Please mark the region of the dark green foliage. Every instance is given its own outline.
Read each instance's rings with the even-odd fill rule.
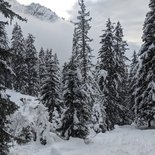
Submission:
[[[83,82],[85,83],[88,77],[88,73],[90,69],[92,66],[91,60],[92,56],[91,54],[92,50],[89,44],[89,43],[93,40],[88,37],[88,33],[91,27],[89,24],[92,18],[88,17],[90,16],[90,13],[88,12],[86,12],[86,8],[84,2],[84,0],[80,0],[79,2],[80,10],[78,13],[79,15],[77,16],[78,22],[74,25],[76,26],[74,34],[73,45],[73,51],[75,55],[76,53],[77,58],[79,61],[79,66],[81,70],[81,73],[83,78]]]
[[[128,122],[127,111],[126,107],[127,107],[126,103],[127,91],[127,68],[125,64],[126,57],[124,56],[126,49],[127,44],[126,43],[123,39],[123,31],[121,26],[119,22],[117,24],[114,30],[114,24],[108,19],[105,30],[102,31],[104,32],[101,38],[101,48],[99,51],[99,57],[97,67],[97,72],[98,82],[100,89],[103,93],[104,97],[104,101],[106,116],[106,120],[107,128],[108,130],[113,129],[115,124],[123,125],[124,124]]]
[[[87,100],[87,97],[85,93],[81,88],[81,83],[79,78],[78,77],[77,68],[76,64],[77,65],[73,58],[72,59],[68,65],[67,64],[67,69],[65,72],[64,84],[63,91],[63,99],[66,110],[63,116],[62,121],[62,125],[60,129],[57,130],[60,131],[61,131],[61,136],[67,138],[65,139],[69,139],[70,136],[75,137],[77,137],[85,139],[88,134],[89,134],[89,130],[87,126],[90,120],[91,116],[90,114],[91,114],[89,107],[88,109],[89,106],[86,100]]]
[[[46,71],[45,56],[45,52],[43,48],[41,48],[41,49],[38,56],[39,58],[38,57],[39,61],[38,59],[39,67],[39,74],[38,72],[39,76],[39,91],[40,93],[40,88],[42,85],[46,77]]]
[[[116,85],[118,85],[116,89],[117,89],[118,97],[118,103],[120,107],[120,109],[119,114],[121,119],[119,120],[118,120],[117,124],[120,125],[128,124],[129,122],[129,116],[128,111],[129,111],[127,103],[127,99],[129,95],[128,92],[128,71],[126,63],[125,63],[128,59],[125,55],[126,52],[128,48],[126,47],[128,46],[126,41],[123,40],[124,35],[123,34],[123,29],[120,23],[121,22],[117,22],[116,26],[114,30],[114,41],[115,59],[115,63],[116,77],[118,84]]]
[[[26,92],[28,95],[37,96],[38,94],[38,87],[37,89],[38,83],[38,74],[37,67],[38,69],[37,63],[38,65],[37,51],[34,45],[34,40],[35,42],[34,36],[31,34],[29,34],[26,40],[26,58],[25,62],[27,67],[27,74],[26,72],[27,76],[26,87]]]
[[[9,122],[7,117],[14,113],[15,111],[16,109],[17,111],[17,106],[15,105],[16,104],[10,101],[8,96],[6,96],[4,91],[0,90],[0,123],[1,121],[0,126],[0,150],[2,154],[3,155],[8,155],[9,149],[8,143],[11,142],[11,137],[9,133],[6,131],[8,131],[8,127],[7,125]]]
[[[61,97],[60,84],[60,72],[58,60],[56,54],[55,57],[52,53],[52,50],[47,50],[45,58],[45,66],[46,64],[45,73],[42,75],[44,78],[42,82],[40,96],[41,94],[41,100],[44,105],[48,108],[50,119],[49,117],[50,122],[52,122],[54,118],[53,116],[53,112],[56,110],[60,112]]]
[[[14,12],[10,9],[11,5],[7,2],[4,1],[6,0],[0,0],[0,11],[4,16],[5,18],[9,18],[11,22],[14,18],[16,18],[22,21],[26,21],[27,20],[23,18]],[[0,23],[5,23],[1,21],[0,21]]]
[[[128,102],[127,102],[130,115],[130,117],[133,121],[135,117],[134,113],[134,109],[133,111],[134,108],[135,102],[135,91],[134,93],[135,87],[136,78],[135,75],[137,70],[138,64],[138,57],[135,51],[134,51],[131,62],[130,66],[130,70],[128,84],[128,88],[129,92],[128,90],[129,93]]]
[[[29,126],[25,127],[23,127],[19,135],[18,134],[18,138],[16,138],[17,143],[20,145],[25,144],[31,141],[33,136],[32,137],[31,127]]]
[[[0,60],[1,58],[0,62],[2,66],[3,63],[4,67],[6,64],[6,68],[5,66],[6,69],[9,64],[10,66],[10,58],[11,54],[9,50],[8,41],[7,33],[6,32],[5,27],[6,25],[2,23],[0,23]],[[8,73],[10,72],[3,72],[3,75],[0,76],[3,76],[2,81],[3,81],[3,85],[8,88],[12,88],[12,79],[14,77],[10,74]]]
[[[143,36],[142,38],[144,43],[143,44],[141,49],[139,53],[139,61],[137,71],[135,75],[136,82],[134,86],[135,90],[135,103],[134,108],[136,119],[135,117],[135,122],[139,125],[146,125],[151,126],[151,125],[150,121],[155,119],[155,108],[154,110],[155,104],[155,22],[154,24],[155,16],[155,2],[154,0],[150,0],[150,5],[149,3],[150,10],[147,14],[146,17],[143,30]]]
[[[11,45],[13,57],[12,58],[11,64],[14,72],[16,73],[16,76],[14,77],[13,84],[15,90],[22,93],[26,93],[26,89],[27,73],[27,66],[25,62],[26,55],[26,51],[25,42],[22,31],[20,26],[16,23],[12,32],[12,45]]]
[[[98,83],[99,81],[99,86],[104,95],[104,100],[106,108],[105,110],[107,115],[106,119],[107,127],[108,130],[114,128],[114,125],[116,121],[118,111],[116,105],[116,100],[117,93],[115,83],[114,81],[115,77],[115,55],[113,45],[114,38],[113,36],[113,32],[114,28],[112,23],[111,22],[109,18],[106,25],[106,30],[104,30],[104,34],[101,37],[101,48],[99,52],[99,72],[100,70],[107,71],[104,73],[107,73],[104,78],[104,75],[99,76]]]

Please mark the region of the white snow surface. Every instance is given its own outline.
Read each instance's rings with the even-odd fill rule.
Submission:
[[[116,129],[112,131],[104,133],[105,134],[99,134],[95,137],[93,139],[93,143],[87,144],[85,144],[83,140],[76,138],[72,138],[68,141],[60,140],[51,145],[44,146],[38,145],[34,143],[30,143],[26,145],[22,146],[15,146],[15,147],[11,149],[11,151],[10,155],[154,155],[155,153],[155,130],[143,130],[137,129],[133,126],[124,126],[122,127],[116,127]]]
[[[90,139],[86,139],[91,143],[87,143],[82,140],[83,139],[75,138],[71,138],[68,141],[60,139],[58,136],[53,133],[51,133],[52,141],[46,145],[44,146],[37,142],[31,142],[25,145],[19,145],[15,144],[15,146],[10,149],[10,154],[8,155],[155,155],[155,129],[138,129],[133,125],[130,126],[124,126],[120,127],[116,125],[114,130],[109,132],[97,134],[98,135],[89,135]],[[6,90],[7,94],[11,96],[10,99],[18,104],[20,108],[19,111],[25,112],[23,115],[31,119],[30,113],[26,109],[23,111],[21,104],[23,104],[20,100],[21,98],[25,98],[29,103],[32,107],[37,105],[38,101],[33,97],[27,95],[23,95],[19,93],[10,90]]]

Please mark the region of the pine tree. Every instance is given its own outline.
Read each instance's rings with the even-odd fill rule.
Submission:
[[[16,107],[15,103],[11,102],[8,97],[5,93],[5,91],[0,89],[0,123],[1,121],[0,126],[0,151],[2,155],[7,155],[9,151],[9,148],[8,143],[11,142],[11,136],[8,131],[8,127],[7,124],[9,123],[8,118],[8,116],[12,114],[17,110],[17,105]]]
[[[87,125],[88,123],[93,129],[95,125],[99,124],[98,126],[99,128],[98,129],[96,128],[95,130],[99,130],[103,132],[105,131],[105,126],[106,126],[104,122],[105,117],[104,108],[101,103],[103,99],[103,96],[102,96],[100,91],[98,85],[94,79],[94,75],[92,69],[93,67],[91,59],[92,57],[92,53],[91,55],[92,50],[89,44],[89,43],[93,40],[88,37],[88,33],[91,27],[89,23],[91,20],[91,18],[89,18],[90,14],[90,13],[86,11],[86,6],[85,8],[84,0],[80,0],[79,2],[80,8],[79,14],[77,18],[79,22],[75,23],[75,27],[73,37],[73,51],[72,51],[75,63],[77,63],[77,68],[78,76],[80,77],[81,85],[81,87],[80,85],[82,91],[85,92],[86,104],[86,109],[90,109],[88,110],[90,113],[91,117],[95,118],[96,112],[95,107],[99,107],[99,113],[104,112],[99,116],[100,118],[92,121],[92,118],[90,118],[89,123],[87,121]],[[98,120],[103,120],[99,122],[98,121]],[[94,108],[94,112],[93,110]]]
[[[130,117],[133,121],[135,117],[134,114],[133,107],[135,103],[135,91],[134,93],[135,87],[135,83],[136,81],[135,76],[137,69],[138,65],[137,67],[138,63],[138,57],[136,51],[134,51],[133,54],[130,66],[130,70],[128,84],[129,95],[128,100],[128,108],[130,113]]]
[[[130,76],[129,74],[130,78],[134,77],[134,76],[136,73],[136,67],[138,63],[138,56],[135,50],[133,53],[133,54],[130,66]]]
[[[144,24],[143,32],[143,36],[142,38],[144,43],[143,44],[139,53],[139,61],[137,71],[135,76],[136,82],[134,88],[135,86],[135,103],[134,108],[136,119],[135,117],[135,122],[139,125],[144,125],[148,124],[149,128],[151,125],[151,121],[155,119],[155,108],[154,110],[155,102],[155,22],[154,24],[155,16],[155,2],[154,0],[150,0],[150,4],[149,5],[150,10],[147,14],[146,17]]]
[[[18,107],[14,104],[16,103],[11,102],[8,97],[5,93],[5,74],[3,73],[13,74],[12,70],[8,65],[6,61],[6,58],[10,57],[10,51],[8,48],[6,51],[5,47],[2,47],[1,45],[0,50],[0,88],[0,126],[0,151],[2,155],[7,155],[9,151],[9,148],[8,143],[10,142],[11,138],[10,134],[6,131],[8,131],[7,127],[8,121],[8,116],[14,112],[17,108]],[[11,20],[15,17],[16,17],[21,20],[25,20],[23,18],[15,13],[11,10],[10,9],[11,6],[6,2],[2,0],[0,0],[0,11],[5,18],[9,18]],[[3,28],[2,30],[0,27],[0,37],[3,36],[4,36],[5,32]],[[0,23],[1,28],[3,24],[7,24],[5,22],[1,21],[0,22]],[[7,41],[6,44],[7,46]],[[5,45],[4,43],[3,46]]]
[[[0,48],[5,49],[9,49],[8,43],[8,39],[7,34],[5,29],[6,25],[5,23],[0,23],[0,33],[1,31],[0,36]]]
[[[83,78],[83,82],[85,83],[88,77],[88,73],[91,67],[92,67],[91,60],[92,55],[91,54],[92,50],[89,44],[89,43],[93,40],[88,37],[88,33],[91,27],[89,24],[92,18],[89,18],[90,14],[89,12],[86,12],[86,8],[84,2],[84,0],[80,0],[79,3],[80,9],[82,10],[78,11],[79,15],[77,18],[79,20],[76,24],[75,22],[76,29],[75,27],[75,36],[73,41],[75,41],[74,44],[75,42],[77,46],[73,46],[74,48],[76,47],[76,51],[75,53],[79,55],[78,57],[80,60],[79,66],[81,69],[82,76]]]
[[[10,9],[11,7],[11,5],[7,2],[4,0],[0,0],[0,11],[4,16],[5,18],[9,18],[11,22],[14,18],[16,18],[22,21],[26,21],[27,20],[23,18],[19,15],[14,12]],[[0,21],[0,23],[5,23],[7,22]]]
[[[1,59],[6,62],[6,64],[10,66],[10,57],[6,56],[9,54],[11,57],[11,53],[9,52],[5,52],[8,50],[9,50],[8,40],[7,33],[5,29],[6,28],[6,24],[4,23],[0,23],[0,48],[2,49],[1,54],[4,56],[0,56]],[[14,77],[7,72],[4,72],[3,74],[4,80],[3,78],[4,82],[4,86],[8,88],[12,88],[12,78]],[[2,52],[4,49],[4,53]]]
[[[120,105],[121,109],[119,112],[120,118],[121,118],[118,122],[119,125],[123,125],[127,123],[128,123],[128,111],[127,106],[128,88],[128,72],[126,63],[124,62],[128,60],[128,59],[125,55],[125,54],[127,50],[127,42],[123,40],[124,35],[123,34],[123,29],[120,23],[121,22],[117,22],[116,26],[114,30],[114,43],[115,61],[115,68],[117,84],[118,85],[116,89],[117,89],[118,95],[118,104]]]
[[[46,70],[45,57],[45,52],[43,48],[41,48],[41,49],[38,56],[39,57],[38,60],[39,65],[38,63],[39,67],[39,74],[38,72],[39,76],[39,93],[40,91],[40,87],[42,86],[43,82],[45,79],[46,75],[44,74],[46,74]]]
[[[118,99],[119,95],[117,91],[118,87],[117,78],[117,74],[115,68],[116,61],[116,57],[114,45],[114,33],[113,35],[114,30],[114,26],[110,20],[109,18],[106,24],[106,29],[102,31],[104,32],[102,36],[101,37],[101,48],[99,51],[99,62],[98,67],[99,65],[99,71],[97,75],[98,77],[98,81],[100,89],[103,93],[104,97],[104,101],[103,103],[106,108],[105,110],[107,115],[106,120],[107,126],[107,130],[113,129],[115,124],[120,119],[119,112],[120,109],[118,103]]]
[[[38,92],[37,85],[38,87],[38,74],[37,70],[38,66],[37,67],[38,62],[37,55],[37,51],[34,45],[35,40],[33,35],[31,34],[29,34],[26,40],[26,61],[27,71],[26,75],[27,73],[27,78],[26,93],[33,96],[37,96]]]
[[[32,127],[34,131],[32,131],[36,133],[36,141],[40,142],[43,145],[45,145],[50,142],[50,140],[49,136],[51,128],[50,129],[51,123],[49,121],[49,114],[47,109],[44,105],[40,104],[36,107],[35,108],[36,112],[37,111],[36,121],[34,123],[33,127]]]
[[[98,67],[99,69],[97,74],[98,80],[97,79],[101,92],[102,90],[105,99],[103,104],[106,106],[106,110],[105,110],[107,115],[106,120],[107,126],[107,130],[115,128],[114,127],[115,119],[116,115],[114,114],[115,108],[115,99],[112,95],[116,96],[115,87],[113,86],[114,84],[112,77],[114,71],[113,66],[115,64],[113,48],[113,33],[114,27],[110,20],[109,18],[106,24],[106,30],[103,30],[104,34],[101,37],[101,49],[99,50],[99,54]]]
[[[52,124],[53,120],[55,123],[55,116],[54,118],[55,111],[60,111],[61,98],[60,89],[60,78],[58,62],[56,55],[54,56],[53,57],[52,50],[47,50],[45,64],[46,62],[46,77],[41,87],[41,91],[40,96],[41,94],[41,100],[44,105],[48,108],[49,114],[50,115],[49,120]]]
[[[70,136],[75,137],[77,137],[85,139],[89,133],[88,124],[90,120],[91,114],[87,104],[88,101],[87,100],[86,92],[84,92],[81,88],[81,81],[79,78],[77,69],[77,65],[73,57],[72,58],[68,65],[67,64],[67,69],[65,73],[63,92],[63,99],[66,111],[65,112],[62,119],[62,125],[60,129],[57,130],[60,131],[61,131],[61,136],[67,138],[65,139],[69,139]]]
[[[13,69],[16,74],[16,75],[13,82],[14,88],[17,91],[24,93],[26,93],[26,87],[25,89],[27,78],[27,66],[25,62],[26,56],[26,51],[25,42],[22,31],[20,26],[16,23],[14,26],[14,28],[12,32],[12,43],[11,47],[13,50],[13,56],[11,64]]]

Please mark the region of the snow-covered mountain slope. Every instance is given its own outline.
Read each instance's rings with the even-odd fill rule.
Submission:
[[[44,146],[37,145],[34,143],[30,143],[26,145],[22,146],[15,146],[15,147],[11,149],[11,151],[10,155],[154,155],[155,153],[155,130],[141,130],[137,129],[133,126],[124,126],[122,127],[118,127],[114,130],[110,132],[106,132],[105,134],[99,134],[93,139],[93,143],[88,144],[84,144],[83,140],[79,139],[72,138],[71,140],[67,141],[60,140],[60,141],[53,143],[55,144]]]
[[[37,49],[38,53],[40,51],[41,47],[43,47],[45,51],[47,48],[53,50],[53,53],[57,53],[61,66],[63,65],[65,61],[67,61],[71,54],[72,48],[72,44],[73,24],[70,23],[60,18],[54,21],[56,22],[51,22],[52,20],[58,18],[54,16],[53,18],[52,17],[53,13],[49,17],[50,12],[47,8],[43,7],[41,7],[41,9],[39,4],[33,4],[26,8],[28,13],[26,13],[25,6],[18,3],[17,1],[13,0],[7,0],[8,2],[12,4],[13,10],[18,10],[14,12],[16,12],[20,14],[20,15],[28,20],[27,22],[22,22],[18,20],[13,20],[11,25],[7,25],[7,30],[9,38],[10,41],[12,36],[12,31],[15,23],[17,22],[21,27],[25,38],[27,37],[28,33],[32,34],[35,38],[35,45]],[[43,10],[44,11],[39,11],[32,15],[39,6],[39,10]],[[40,12],[45,12],[42,16]],[[34,15],[36,15],[40,17],[39,18],[35,18],[37,17]],[[33,5],[34,9],[30,9]],[[0,19],[2,15],[0,13]],[[5,22],[8,19],[4,19]],[[52,18],[50,22],[50,20],[48,20]]]
[[[39,4],[35,3],[31,3],[31,4],[26,6],[21,4],[15,0],[6,0],[11,6],[12,10],[16,12],[25,14],[29,15],[33,15],[32,16],[37,18],[41,20],[52,22],[54,22],[58,20],[59,18],[57,14],[51,10]]]
[[[32,3],[28,6],[26,6],[25,14],[26,13],[36,17],[37,18],[43,20],[45,20],[53,22],[59,19],[59,18],[56,14],[55,12],[51,11],[51,10],[46,8],[46,7],[39,5],[41,4]]]

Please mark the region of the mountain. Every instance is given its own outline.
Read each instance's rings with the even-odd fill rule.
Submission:
[[[41,47],[43,47],[46,51],[47,47],[49,49],[53,49],[53,53],[57,53],[61,65],[63,65],[65,61],[67,61],[71,54],[72,46],[72,44],[73,24],[59,17],[56,13],[49,9],[39,4],[32,3],[32,4],[26,6],[21,4],[15,0],[4,0],[6,1],[10,4],[13,11],[21,15],[22,17],[27,19],[27,22],[22,22],[16,19],[12,21],[12,24],[7,26],[8,37],[11,43],[12,31],[14,24],[17,22],[22,28],[23,33],[25,38],[26,38],[28,33],[33,34],[35,38],[35,45],[37,49],[38,53],[39,52]],[[0,13],[0,18],[4,17]]]
[[[41,20],[52,22],[54,22],[58,20],[59,18],[57,14],[51,10],[37,3],[32,3],[29,5],[23,5],[18,2],[15,0],[5,0],[10,4],[13,11],[24,14],[29,15],[30,15],[37,18]]]

